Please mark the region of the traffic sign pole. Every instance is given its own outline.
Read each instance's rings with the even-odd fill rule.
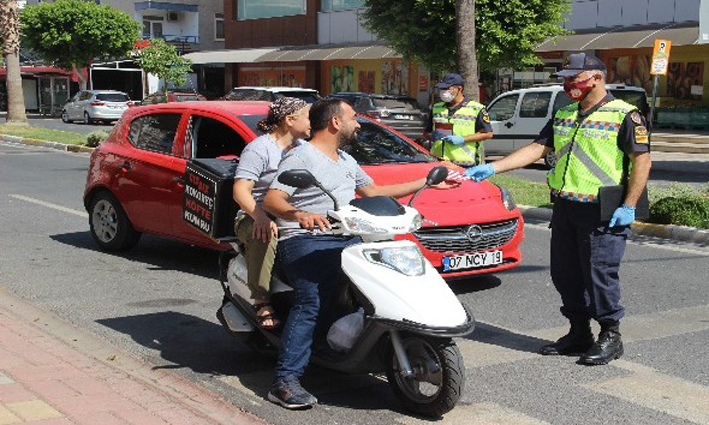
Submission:
[[[654,78],[652,96],[652,101],[649,113],[648,122],[650,129],[651,131],[653,127],[653,125],[654,113],[656,101],[657,93],[659,82],[659,75],[655,75]]]

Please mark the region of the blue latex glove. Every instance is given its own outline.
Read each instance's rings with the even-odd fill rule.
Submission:
[[[615,210],[609,223],[609,227],[622,226],[627,226],[631,224],[635,219],[635,207],[623,205]]]
[[[464,139],[462,136],[454,135],[448,135],[444,137],[441,139],[445,142],[450,143],[454,145],[460,145],[464,144]]]
[[[488,178],[494,174],[495,170],[491,164],[486,164],[467,168],[465,171],[465,176],[476,182],[479,182]]]

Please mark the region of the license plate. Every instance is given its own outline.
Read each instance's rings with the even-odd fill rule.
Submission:
[[[413,120],[414,118],[413,116],[409,115],[394,114],[394,119],[403,120]]]
[[[443,257],[443,271],[457,270],[482,267],[500,264],[503,262],[503,252],[499,250],[497,251],[493,251],[476,253],[456,256]]]

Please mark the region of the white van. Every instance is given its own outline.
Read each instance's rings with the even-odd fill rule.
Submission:
[[[572,102],[564,92],[561,84],[551,84],[522,89],[514,90],[501,94],[491,101],[487,109],[489,113],[494,134],[494,138],[484,142],[485,155],[506,155],[533,141],[558,109]],[[607,89],[617,98],[637,106],[645,116],[649,109],[645,90],[639,87],[611,84],[607,84]],[[553,166],[555,159],[552,152],[544,159],[548,166]]]

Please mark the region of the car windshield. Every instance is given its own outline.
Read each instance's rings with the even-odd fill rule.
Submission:
[[[203,99],[198,95],[196,94],[185,94],[187,95],[179,94],[175,94],[174,96],[174,100],[178,102],[189,101],[199,101]]]
[[[300,99],[310,104],[315,103],[320,98],[314,93],[305,91],[301,92],[297,91],[289,91],[287,92],[274,93],[276,98],[285,97],[292,97]]]
[[[410,142],[381,126],[362,118],[358,118],[361,128],[356,142],[343,148],[343,150],[353,156],[360,165],[375,165],[387,163],[409,163],[438,161],[437,158],[418,149]],[[264,133],[257,129],[257,122],[267,117],[263,115],[242,115],[238,118],[245,123],[255,134],[260,135]]]
[[[392,98],[372,98],[375,107],[381,108],[394,109],[419,109],[419,106],[416,100],[412,99]]]
[[[100,93],[96,95],[96,99],[101,101],[114,102],[126,102],[130,100],[126,94],[120,93]]]

